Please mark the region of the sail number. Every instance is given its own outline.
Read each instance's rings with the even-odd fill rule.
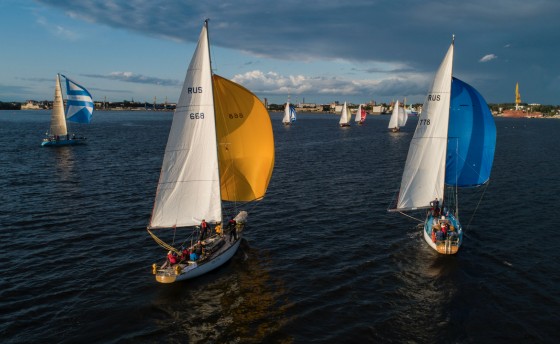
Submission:
[[[430,119],[420,119],[419,121],[419,125],[430,125]]]
[[[204,119],[204,113],[200,112],[201,113],[190,113],[189,117],[193,120],[198,119]]]
[[[231,113],[228,115],[230,119],[238,119],[238,118],[240,119],[244,117],[243,113]]]

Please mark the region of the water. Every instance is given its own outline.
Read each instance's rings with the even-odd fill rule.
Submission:
[[[416,121],[412,119],[402,133],[387,133],[388,116],[369,116],[364,127],[339,128],[337,116],[301,114],[295,127],[283,128],[280,113],[272,113],[276,150],[276,165],[267,195],[249,214],[250,222],[240,249],[231,261],[218,270],[191,281],[169,285],[155,283],[150,265],[166,255],[146,233],[172,114],[145,112],[96,112],[93,123],[77,130],[89,138],[89,145],[54,149],[39,147],[42,136],[49,126],[48,111],[1,111],[0,116],[0,237],[3,248],[0,254],[0,333],[4,342],[197,343],[299,343],[318,342],[362,343],[366,342],[463,343],[556,342],[560,337],[560,283],[557,227],[560,161],[559,144],[560,120],[496,119],[498,138],[492,179],[477,210],[480,191],[460,194],[461,219],[466,230],[464,244],[456,257],[439,257],[424,241],[414,221],[386,211],[395,195]]]

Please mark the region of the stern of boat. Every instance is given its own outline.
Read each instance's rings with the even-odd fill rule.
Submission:
[[[453,238],[448,237],[442,240],[435,239],[435,242],[432,238],[433,225],[434,221],[432,215],[428,215],[424,224],[424,239],[434,250],[440,254],[448,255],[452,255],[457,253],[461,245],[462,237],[462,230],[458,221],[454,216],[448,216],[447,220],[451,225],[453,227],[453,231],[456,231],[457,235]]]

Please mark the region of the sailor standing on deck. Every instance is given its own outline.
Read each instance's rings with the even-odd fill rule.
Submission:
[[[208,225],[205,220],[206,219],[202,219],[201,226],[200,224],[201,229],[199,239],[199,241],[205,240],[204,239],[206,236],[208,229]]]

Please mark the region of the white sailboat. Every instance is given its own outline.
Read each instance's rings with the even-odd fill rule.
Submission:
[[[399,108],[399,128],[401,128],[405,126],[407,122],[408,118],[408,115],[406,111],[406,98],[403,103],[403,107],[401,108]]]
[[[339,122],[339,126],[342,127],[346,127],[350,126],[350,119],[351,115],[347,107],[347,103],[345,101],[342,109],[341,116]]]
[[[394,105],[393,109],[388,126],[388,127],[392,132],[396,132],[400,131],[400,128],[405,126],[407,121],[408,117],[404,109],[404,107],[401,107],[399,101],[397,100]]]
[[[426,98],[409,150],[403,174],[396,208],[388,210],[401,212],[422,209],[429,209],[423,226],[423,237],[433,249],[442,254],[456,254],[463,241],[463,231],[458,214],[458,187],[477,187],[486,184],[489,179],[495,150],[496,130],[492,115],[484,98],[471,86],[452,76],[454,45],[453,41],[443,61],[436,74],[430,90]]]
[[[41,146],[60,146],[85,144],[85,138],[81,137],[76,137],[75,134],[69,135],[66,120],[78,123],[90,123],[92,117],[94,106],[93,100],[91,95],[86,89],[63,75],[57,74],[56,78],[55,91],[51,116],[50,128],[42,142]],[[66,114],[64,110],[64,103],[60,81],[60,75],[66,79],[67,101]]]
[[[367,115],[365,110],[362,106],[362,104],[360,104],[357,110],[355,117],[355,122],[360,125],[362,125],[364,122],[366,118],[366,114]]]
[[[295,106],[291,105],[289,101],[288,100],[285,106],[284,115],[284,116],[282,121],[285,126],[288,126],[293,124],[296,120],[296,113]]]
[[[165,152],[152,215],[147,230],[157,243],[168,251],[169,261],[153,264],[152,269],[157,282],[168,283],[196,277],[222,265],[234,255],[240,244],[247,216],[245,211],[237,212],[237,202],[249,202],[261,199],[264,195],[271,177],[274,164],[274,142],[269,114],[260,100],[244,87],[212,73],[210,56],[208,32],[208,21],[204,22],[197,46],[189,66],[173,119]],[[212,233],[203,234],[200,225],[204,219]],[[227,228],[223,224],[223,218],[233,219],[237,222]],[[161,239],[164,235],[168,236],[172,241]],[[182,258],[175,257],[182,254]]]

